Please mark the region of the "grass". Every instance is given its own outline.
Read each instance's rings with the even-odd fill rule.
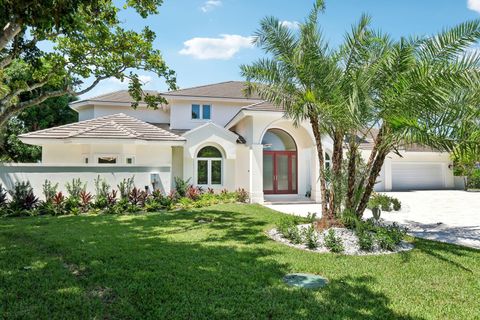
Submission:
[[[480,251],[431,241],[415,240],[416,249],[402,254],[359,257],[305,252],[273,242],[263,233],[281,219],[283,215],[260,206],[231,204],[183,212],[127,216],[79,216],[0,219],[0,313],[4,319],[98,319],[102,318],[183,319],[478,319],[480,314]],[[316,291],[288,287],[280,280],[287,272],[309,272],[324,275],[331,281],[326,288]]]

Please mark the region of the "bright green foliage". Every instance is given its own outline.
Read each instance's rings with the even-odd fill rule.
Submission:
[[[310,224],[310,225],[302,231],[304,232],[303,236],[306,246],[310,249],[315,249],[319,246],[318,239],[318,234],[316,229],[313,224]]]
[[[375,208],[379,208],[383,211],[385,211],[389,212],[393,210],[398,211],[401,209],[401,203],[397,198],[389,196],[385,194],[377,193],[373,193],[368,203],[368,208],[371,209]]]
[[[0,5],[2,9],[0,16],[0,23],[3,33],[0,37],[0,127],[4,126],[9,118],[31,106],[37,105],[49,98],[61,96],[67,94],[75,96],[88,92],[102,80],[112,77],[122,80],[130,79],[129,90],[133,100],[132,106],[137,107],[140,101],[146,102],[149,107],[155,108],[165,100],[158,95],[149,95],[142,90],[138,74],[138,70],[151,71],[164,78],[170,88],[175,88],[175,73],[166,66],[159,50],[154,48],[155,33],[147,27],[140,31],[126,30],[119,18],[120,11],[132,8],[143,18],[156,13],[163,0],[127,0],[119,3],[111,0],[99,1],[82,0],[74,1],[66,1],[1,0]],[[36,45],[41,42],[51,44],[51,50],[45,51]],[[121,9],[116,5],[124,5]]]
[[[63,96],[49,99],[37,106],[27,108],[16,116],[8,121],[6,127],[0,132],[0,150],[1,154],[0,161],[29,162],[36,162],[41,160],[41,151],[40,147],[36,146],[27,145],[23,143],[18,139],[18,135],[27,132],[53,127],[77,121],[78,115],[76,112],[69,108],[68,103],[72,100],[67,96]]]
[[[344,251],[343,241],[340,237],[336,235],[334,228],[330,228],[327,232],[327,233],[324,237],[324,244],[331,252],[336,253],[340,253]]]
[[[476,319],[480,313],[478,283],[480,250],[414,238],[415,249],[399,254],[372,256],[351,256],[306,252],[271,240],[264,234],[285,216],[262,206],[229,204],[185,211],[136,215],[99,215],[0,219],[0,246],[3,255],[0,260],[2,317],[6,319],[218,319],[423,319]],[[283,276],[295,272],[319,274],[329,279],[329,284],[321,290],[306,290],[287,287],[283,282]],[[209,223],[197,223],[200,219]]]

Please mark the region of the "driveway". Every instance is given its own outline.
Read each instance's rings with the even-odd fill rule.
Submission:
[[[409,233],[417,237],[462,245],[480,249],[480,193],[448,190],[440,191],[422,191],[400,192],[390,192],[386,193],[397,198],[402,202],[402,209],[397,212],[382,212],[382,218],[390,222],[396,222],[409,228]],[[320,205],[316,204],[304,204],[300,205],[290,204],[288,205],[268,205],[272,209],[291,214],[305,216],[310,212],[321,212]],[[366,212],[365,217],[371,217],[371,212]]]

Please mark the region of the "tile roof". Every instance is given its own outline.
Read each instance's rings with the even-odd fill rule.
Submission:
[[[238,99],[261,100],[261,98],[255,93],[248,97],[245,95],[244,91],[246,82],[240,81],[227,81],[218,83],[199,86],[171,91],[162,93],[162,95],[167,97],[169,96],[202,97],[221,98]]]
[[[71,103],[72,105],[86,101],[109,102],[120,102],[131,103],[134,101],[133,100],[128,91],[129,90],[119,90],[117,91],[111,92],[104,94],[81,100],[75,101]],[[153,90],[144,90],[144,92],[148,94],[155,95],[159,94],[160,92]]]
[[[380,130],[376,128],[373,128],[369,131],[363,130],[359,130],[357,134],[357,139],[360,141],[359,148],[365,150],[372,150],[374,146],[376,138]],[[419,144],[408,144],[404,143],[404,144],[400,146],[399,151],[403,150],[409,152],[443,152],[439,150],[431,147],[430,147]]]
[[[20,135],[19,138],[54,139],[83,138],[90,139],[129,139],[155,141],[170,141],[183,140],[185,139],[176,134],[167,130],[155,126],[126,115],[122,113],[110,115],[51,128],[32,132]]]
[[[283,112],[284,110],[283,108],[275,105],[271,103],[266,101],[262,101],[262,102],[257,103],[247,106],[243,108],[244,110],[261,111],[268,111],[279,112]]]

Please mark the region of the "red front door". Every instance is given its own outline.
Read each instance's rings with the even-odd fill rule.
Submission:
[[[297,156],[296,151],[264,151],[263,158],[263,178],[264,194],[292,194],[297,193]]]

